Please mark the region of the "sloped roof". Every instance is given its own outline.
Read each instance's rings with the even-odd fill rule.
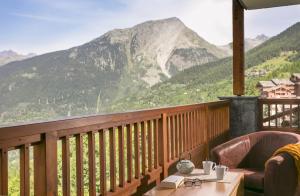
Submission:
[[[266,87],[275,87],[275,84],[271,81],[259,81],[257,85],[257,86]]]
[[[295,84],[288,79],[272,79],[272,82],[276,85],[282,85],[280,84],[287,85],[293,85]]]
[[[300,73],[293,73],[292,76],[297,77],[295,78],[300,78]]]
[[[250,9],[248,10],[256,9],[267,8],[276,7],[292,5],[300,4],[300,0],[239,0],[241,4],[242,4],[245,9]]]

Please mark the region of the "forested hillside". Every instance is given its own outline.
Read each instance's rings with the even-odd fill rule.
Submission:
[[[168,80],[140,93],[121,100],[116,101],[110,109],[112,111],[126,110],[129,108],[139,109],[138,108],[156,107],[172,105],[186,104],[214,100],[221,96],[232,95],[232,59],[229,57],[218,61],[199,66],[195,66],[180,73]],[[300,72],[300,67],[299,63],[300,55],[300,21],[283,32],[246,53],[246,95],[258,95],[255,86],[259,80],[266,80],[274,78],[288,78],[290,73],[296,72]]]

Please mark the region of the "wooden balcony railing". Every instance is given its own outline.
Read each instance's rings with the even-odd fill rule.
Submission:
[[[180,155],[185,156],[191,152],[194,160],[198,166],[207,155],[209,143],[228,133],[229,127],[229,103],[226,101],[148,110],[116,114],[102,115],[55,121],[0,128],[0,195],[7,195],[9,183],[9,164],[8,153],[16,149],[19,153],[19,187],[20,195],[28,195],[32,192],[36,195],[82,195],[87,192],[91,195],[129,195],[137,191],[141,193],[146,190],[150,183],[159,182],[163,177],[167,176],[172,165],[178,160]],[[72,176],[77,179],[74,186]],[[72,186],[76,187],[72,193]],[[75,175],[71,174],[75,169]]]
[[[259,99],[259,128],[262,130],[271,130],[292,131],[299,131],[300,127],[300,99]]]

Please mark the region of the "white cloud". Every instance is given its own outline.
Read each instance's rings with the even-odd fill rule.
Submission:
[[[74,23],[74,20],[69,20],[65,18],[57,17],[53,16],[39,15],[34,14],[20,13],[12,12],[14,13],[10,13],[10,15],[26,18],[37,20],[48,22],[63,23]]]

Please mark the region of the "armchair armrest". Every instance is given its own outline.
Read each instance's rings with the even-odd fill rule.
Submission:
[[[211,150],[211,152],[212,160],[218,164],[226,165],[230,168],[238,168],[242,163],[248,153],[250,149],[250,140],[248,136],[242,136],[220,145]]]
[[[297,170],[295,166],[294,160],[289,154],[285,153],[282,153],[275,156],[268,160],[266,164],[265,172],[264,187],[265,196],[279,196],[283,195],[290,196],[299,195],[299,190],[297,190],[298,180],[298,174]]]

